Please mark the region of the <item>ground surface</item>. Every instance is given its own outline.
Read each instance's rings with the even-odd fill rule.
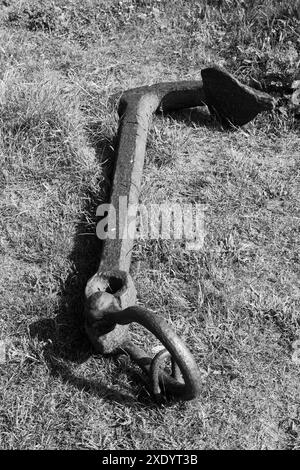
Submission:
[[[300,39],[299,2],[254,0],[247,2],[232,0],[215,2],[151,1],[15,1],[1,1],[0,64],[0,185],[1,189],[0,338],[7,354],[0,367],[0,448],[5,449],[229,449],[300,449],[299,363],[292,344],[300,337],[299,224],[300,211],[299,126],[280,87],[298,77]],[[236,132],[224,131],[215,121],[205,123],[185,115],[156,117],[149,136],[141,199],[143,203],[171,201],[204,203],[207,207],[205,219],[207,234],[203,250],[187,251],[183,242],[155,240],[135,243],[132,271],[141,303],[163,315],[186,341],[204,372],[203,393],[197,401],[159,406],[153,403],[133,365],[126,358],[106,359],[94,355],[82,329],[82,296],[85,282],[97,268],[96,207],[105,197],[104,162],[112,156],[117,120],[114,103],[109,97],[131,87],[160,81],[199,78],[200,71],[210,60],[223,65],[243,81],[267,89],[267,78],[273,72],[282,103],[272,115],[262,115]],[[133,335],[138,343],[152,346],[136,328]]]

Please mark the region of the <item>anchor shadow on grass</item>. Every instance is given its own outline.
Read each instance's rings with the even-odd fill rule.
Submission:
[[[44,357],[51,375],[71,384],[80,390],[84,390],[93,395],[130,406],[136,406],[138,402],[148,406],[156,406],[143,383],[142,377],[131,363],[123,356],[117,359],[113,357],[107,358],[99,357],[99,361],[114,361],[113,381],[119,385],[118,377],[125,372],[133,386],[140,386],[136,398],[131,395],[111,388],[99,380],[80,377],[73,371],[75,367],[85,363],[92,357],[97,357],[84,331],[84,289],[89,278],[97,271],[100,259],[101,243],[95,234],[96,222],[96,209],[100,202],[99,196],[92,193],[85,195],[86,204],[83,211],[91,220],[95,220],[94,228],[87,226],[86,217],[82,218],[76,229],[73,249],[70,255],[70,259],[74,266],[74,270],[68,277],[61,290],[61,297],[56,317],[40,319],[30,326],[30,334],[44,343]],[[98,131],[97,127],[91,129],[91,135],[98,135],[102,137],[92,143],[95,149],[99,164],[103,164],[105,192],[109,195],[110,183],[114,165],[114,148],[117,144],[117,137],[110,139],[101,135],[101,124]],[[187,111],[172,113],[172,118],[191,125],[195,124],[201,126],[216,126],[215,120],[206,114],[202,115],[201,112],[191,113]],[[103,179],[99,184],[103,185]]]
[[[222,132],[230,130],[232,131],[236,129],[228,125],[225,121],[217,117],[212,111],[211,113],[209,109],[206,105],[193,108],[188,108],[167,113],[163,113],[164,117],[170,117],[176,121],[184,124],[188,126],[199,127],[199,128],[204,127],[210,128],[217,132]]]

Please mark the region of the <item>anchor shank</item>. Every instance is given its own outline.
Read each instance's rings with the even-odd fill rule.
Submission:
[[[124,110],[125,112],[121,118],[118,133],[118,141],[116,155],[115,169],[110,202],[111,208],[115,215],[116,226],[108,227],[107,239],[105,239],[99,268],[99,272],[115,269],[128,272],[130,266],[132,249],[134,240],[134,234],[128,234],[128,228],[129,224],[135,225],[135,214],[129,219],[127,212],[128,206],[133,206],[138,203],[143,169],[147,135],[153,113],[157,108],[159,104],[159,100],[157,95],[153,93],[149,93],[145,95],[141,94],[133,95],[131,100],[128,101]]]

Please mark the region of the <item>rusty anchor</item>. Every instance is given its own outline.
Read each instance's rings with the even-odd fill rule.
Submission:
[[[153,113],[160,111],[166,112],[199,106],[204,104],[228,126],[240,126],[251,120],[260,112],[273,109],[275,103],[272,97],[242,84],[222,68],[214,66],[201,71],[202,80],[160,83],[150,86],[145,86],[129,90],[123,93],[120,99],[118,111],[119,115],[118,143],[115,155],[115,167],[110,198],[110,204],[115,210],[117,233],[110,233],[109,227],[102,247],[101,260],[98,270],[87,283],[85,291],[85,330],[96,351],[105,355],[119,352],[128,354],[150,377],[152,392],[157,399],[171,395],[188,401],[200,395],[201,388],[201,374],[192,354],[164,318],[151,311],[136,305],[136,290],[129,272],[133,245],[133,237],[127,237],[118,229],[123,226],[120,219],[128,217],[127,208],[119,212],[120,197],[127,197],[128,206],[137,204],[141,185],[147,135]],[[152,358],[130,341],[128,324],[137,322],[154,334],[161,342],[165,348]],[[172,368],[170,374],[162,367],[167,357],[171,358]]]

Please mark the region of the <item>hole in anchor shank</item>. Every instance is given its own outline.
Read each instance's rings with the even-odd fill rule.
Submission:
[[[108,286],[107,286],[105,291],[109,293],[114,295],[115,294],[123,288],[125,283],[123,278],[114,276],[110,276],[108,279]]]

